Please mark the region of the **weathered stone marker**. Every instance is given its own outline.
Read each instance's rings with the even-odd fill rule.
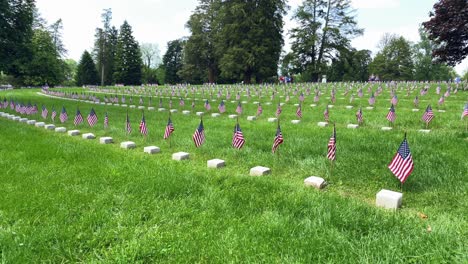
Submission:
[[[171,109],[170,112],[172,113],[176,113],[179,111],[176,109]]]
[[[375,108],[373,107],[366,107],[367,110],[373,110]]]
[[[35,123],[35,126],[38,127],[44,127],[45,125],[45,123],[43,122],[39,122]]]
[[[150,154],[155,154],[160,152],[160,148],[155,146],[146,146],[148,147],[144,147],[144,152]]]
[[[268,118],[268,122],[276,122],[277,120],[277,118]]]
[[[418,112],[420,110],[418,109],[412,109],[412,112]]]
[[[48,124],[43,127],[47,130],[54,130],[55,129],[55,125],[51,124]]]
[[[20,117],[19,122],[25,123],[29,120],[26,118],[21,118]]]
[[[291,123],[294,124],[298,124],[302,121],[300,120],[291,120]]]
[[[430,133],[431,130],[427,129],[421,129],[419,130],[418,131],[418,132],[423,133]]]
[[[109,144],[113,143],[113,138],[111,137],[100,137],[99,142],[100,140],[100,144]]]
[[[304,184],[307,186],[315,187],[317,189],[321,189],[325,187],[326,186],[326,182],[323,178],[315,176],[310,176],[304,180]]]
[[[261,176],[266,175],[271,173],[271,172],[270,168],[259,166],[257,166],[250,169],[250,176]]]
[[[354,107],[352,106],[348,106],[350,105],[346,106],[346,109],[352,109]]]
[[[316,124],[320,127],[324,127],[328,126],[328,123],[326,122],[319,122]]]
[[[207,167],[210,168],[218,168],[225,167],[225,161],[220,159],[211,159],[213,160],[208,160],[207,163]]]
[[[234,114],[227,116],[231,119],[236,119],[237,117],[237,115]]]
[[[151,111],[155,110],[155,107],[148,107],[148,110]]]
[[[56,127],[55,130],[55,132],[60,133],[64,133],[68,130],[64,127]]]
[[[383,189],[377,193],[376,198],[376,205],[387,209],[396,209],[401,207],[403,194],[401,193]]]
[[[82,138],[85,139],[95,139],[95,135],[92,133],[86,133],[82,135]]]
[[[197,116],[201,116],[205,113],[203,112],[196,112],[196,113]]]
[[[178,153],[173,153],[172,158],[173,160],[182,161],[180,160],[185,160],[189,159],[189,153],[183,152],[176,152]]]
[[[392,127],[382,127],[381,130],[384,131],[388,131],[392,130]]]
[[[161,112],[165,111],[167,109],[163,108],[158,108],[158,111]]]
[[[138,109],[143,110],[141,109],[145,109],[145,106],[138,106]]]
[[[34,125],[36,122],[36,120],[28,120],[27,123],[29,125]]]
[[[190,115],[191,112],[188,110],[184,110],[183,109],[182,114],[186,115]]]
[[[71,136],[76,136],[80,135],[80,131],[78,130],[70,130],[69,132],[68,130],[68,135]]]
[[[257,117],[255,116],[248,116],[247,119],[249,121],[253,121],[257,119]]]
[[[348,124],[347,127],[349,129],[357,129],[359,126],[360,125],[354,124]]]
[[[121,148],[126,149],[132,149],[136,148],[136,144],[134,142],[130,141],[124,141],[126,142],[122,142],[120,145]]]

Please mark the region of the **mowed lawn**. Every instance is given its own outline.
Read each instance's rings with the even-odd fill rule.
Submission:
[[[412,112],[412,102],[419,89],[406,98],[404,91],[398,93],[397,120],[393,131],[383,132],[379,127],[388,125],[385,116],[390,105],[388,90],[378,97],[376,109],[367,111],[363,108],[365,125],[355,130],[346,128],[347,123],[355,123],[355,113],[359,105],[367,106],[367,95],[351,104],[339,90],[336,104],[330,111],[330,118],[337,125],[337,161],[331,173],[326,157],[326,146],[333,128],[319,128],[316,123],[322,120],[330,89],[322,97],[317,107],[310,107],[313,95],[307,97],[303,106],[304,118],[298,126],[290,123],[295,116],[297,97],[283,107],[281,126],[285,140],[277,156],[270,153],[277,124],[267,122],[265,118],[274,116],[277,99],[270,105],[264,104],[264,113],[257,121],[247,122],[246,115],[255,115],[257,107],[250,98],[239,121],[246,140],[246,146],[240,151],[229,147],[236,119],[228,119],[226,114],[233,114],[237,103],[226,102],[228,112],[217,118],[204,115],[207,142],[199,150],[194,147],[191,137],[200,120],[193,114],[186,116],[179,113],[183,109],[190,110],[190,100],[186,100],[186,107],[178,107],[178,98],[173,98],[173,106],[180,111],[172,115],[175,129],[170,145],[162,139],[168,116],[167,112],[144,111],[150,134],[146,139],[137,133],[142,110],[128,109],[133,131],[129,137],[124,131],[127,108],[97,105],[44,97],[36,94],[39,90],[1,91],[0,97],[34,103],[46,105],[50,113],[53,104],[58,112],[64,104],[70,118],[63,126],[73,130],[73,118],[78,106],[85,119],[93,106],[99,116],[99,124],[93,128],[83,124],[78,127],[82,132],[93,132],[97,139],[87,140],[0,118],[0,260],[6,263],[52,262],[191,263],[259,262],[272,263],[296,262],[369,263],[391,262],[414,263],[464,263],[468,261],[468,133],[460,116],[467,97],[466,91],[446,98],[445,113],[437,112],[437,96],[433,87],[428,95],[420,98],[420,112]],[[403,138],[406,131],[416,168],[403,187],[403,208],[394,212],[375,207],[375,194],[382,188],[400,191],[400,184],[387,167]],[[435,117],[427,135],[416,131],[425,127],[420,117],[429,102],[433,105]],[[303,180],[312,175],[324,177],[330,184],[322,191],[304,187]],[[272,175],[260,177],[248,177],[250,167],[258,165],[271,167]],[[218,170],[206,168],[206,161],[214,158],[226,159],[226,167]],[[179,162],[170,160],[173,152],[190,152],[190,160]],[[151,155],[143,153],[143,146],[154,145],[161,147],[161,154]],[[119,143],[125,140],[135,141],[138,147],[133,150],[119,149]],[[97,138],[104,135],[114,137],[115,145],[100,145]],[[102,124],[104,111],[108,111],[110,128],[104,131]],[[202,101],[197,101],[196,111],[204,111]],[[219,103],[210,101],[214,113]],[[152,104],[157,107],[158,100],[155,96]],[[345,105],[354,105],[352,110],[345,109]],[[138,97],[133,97],[134,104],[138,105]],[[168,98],[163,99],[167,109]],[[42,120],[37,114],[33,119]]]

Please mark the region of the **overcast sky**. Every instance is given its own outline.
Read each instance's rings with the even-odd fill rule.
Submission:
[[[85,49],[90,51],[93,45],[95,31],[96,27],[102,27],[101,17],[102,9],[111,8],[113,13],[112,24],[119,28],[125,19],[133,27],[134,37],[141,43],[157,43],[163,55],[167,47],[167,42],[185,36],[189,36],[189,32],[184,26],[199,1],[196,0],[65,0],[36,0],[37,6],[42,16],[51,24],[59,18],[63,19],[63,40],[68,53],[68,57],[78,61]],[[364,35],[353,40],[352,45],[358,49],[368,49],[372,51],[374,56],[377,51],[376,45],[383,34],[389,32],[401,35],[413,42],[419,41],[418,30],[419,24],[428,20],[428,14],[436,0],[352,0],[353,6],[356,10],[358,26],[365,29]],[[289,50],[290,46],[287,31],[295,25],[290,19],[292,13],[303,0],[289,0],[290,10],[288,15],[285,19],[285,50]],[[455,68],[459,74],[468,69],[468,59],[466,59],[460,64]]]

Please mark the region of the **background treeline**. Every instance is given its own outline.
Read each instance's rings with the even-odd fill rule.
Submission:
[[[297,26],[289,32],[283,32],[284,18],[289,7],[284,0],[223,1],[219,0],[201,0],[185,25],[191,31],[189,36],[168,42],[166,51],[161,60],[158,44],[138,43],[133,36],[132,28],[126,21],[118,28],[112,25],[112,9],[105,9],[102,14],[102,27],[96,28],[94,47],[91,51],[84,51],[79,63],[65,58],[67,52],[61,40],[62,20],[49,24],[41,18],[32,0],[0,0],[1,26],[0,65],[0,82],[31,86],[52,85],[112,85],[116,84],[137,85],[143,83],[173,84],[180,83],[253,83],[274,82],[278,80],[278,75],[292,76],[296,82],[320,81],[323,75],[327,75],[328,81],[367,81],[370,75],[378,75],[381,80],[448,80],[456,77],[456,72],[444,63],[434,60],[433,53],[438,46],[423,27],[419,29],[420,41],[414,44],[400,36],[385,33],[378,46],[378,52],[373,56],[370,50],[357,50],[351,46],[351,39],[363,34],[363,29],[358,27],[354,11],[351,7],[351,0],[305,0],[293,14]],[[291,49],[288,53],[283,51],[285,33],[290,35]]]

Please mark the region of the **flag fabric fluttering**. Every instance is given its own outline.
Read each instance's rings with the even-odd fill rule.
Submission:
[[[282,113],[281,105],[282,104],[278,103],[276,113],[275,113],[277,117],[280,116],[281,112]]]
[[[371,95],[369,99],[368,100],[369,105],[374,105],[375,103],[375,98],[374,93],[371,93]]]
[[[43,119],[46,119],[48,114],[48,112],[47,108],[43,105],[42,106],[42,110],[41,115]]]
[[[363,119],[362,108],[360,107],[356,114],[357,121],[359,124],[363,122]]]
[[[198,148],[199,147],[204,143],[205,139],[204,129],[203,122],[204,121],[200,120],[200,124],[199,125],[195,131],[192,138],[194,142],[196,147]]]
[[[224,113],[226,110],[225,104],[223,100],[222,100],[219,105],[218,108],[218,109],[220,113]]]
[[[327,154],[327,158],[330,160],[334,161],[336,158],[336,129],[334,124],[333,133],[330,138],[328,142],[327,148],[328,148]]]
[[[405,137],[404,139],[388,167],[393,174],[399,179],[401,183],[404,183],[413,170],[414,166],[411,153],[409,147],[405,133]]]
[[[163,139],[168,139],[174,130],[174,127],[170,117],[169,116],[168,123],[166,126]]]
[[[419,99],[417,95],[414,100],[414,106],[417,107],[418,107],[419,101]]]
[[[394,105],[392,104],[390,109],[386,117],[387,120],[391,122],[394,122],[396,118],[396,114],[395,112]]]
[[[301,104],[299,104],[297,109],[296,112],[296,116],[300,118],[302,118],[302,113]]]
[[[62,107],[62,110],[60,114],[59,118],[62,124],[63,123],[68,119],[68,117],[65,107]]]
[[[391,104],[393,105],[397,105],[398,101],[397,95],[394,95],[391,100]]]
[[[258,102],[258,106],[256,115],[259,116],[263,113],[263,109],[260,102],[259,104]]]
[[[208,100],[208,98],[205,102],[204,106],[207,111],[209,111],[211,108],[210,104]]]
[[[445,102],[445,98],[444,95],[442,95],[438,102],[439,105],[443,104]]]
[[[98,118],[96,114],[94,109],[92,108],[89,115],[87,116],[87,120],[88,124],[92,127],[98,122]]]
[[[236,111],[239,115],[242,114],[242,107],[241,102],[238,102],[238,104],[236,108]]]
[[[468,103],[466,103],[464,109],[462,113],[461,118],[462,119],[467,116],[468,116]]]
[[[181,106],[185,106],[185,102],[183,98],[180,98],[179,105]]]
[[[74,119],[74,125],[76,126],[82,123],[83,122],[83,118],[79,109],[78,108]]]
[[[278,124],[278,125],[276,133],[273,144],[272,148],[272,152],[275,153],[280,145],[284,142],[283,136],[281,131],[279,123]]]
[[[329,120],[329,113],[328,104],[325,110],[323,116],[324,114],[324,119],[327,123]]]
[[[430,105],[428,105],[425,112],[424,113],[422,117],[422,120],[428,124],[429,124],[434,117],[434,114]]]
[[[57,113],[54,106],[52,108],[51,119],[53,123],[55,120],[55,116],[56,118]]]
[[[241,149],[245,143],[245,140],[239,124],[238,122],[235,126],[234,131],[232,142],[232,145],[234,148]]]
[[[129,118],[128,113],[127,111],[126,120],[126,127],[125,127],[127,135],[128,134],[130,134],[132,130],[131,128],[131,124]]]
[[[146,122],[144,115],[144,114],[143,112],[142,117],[139,127],[139,130],[142,135],[146,136],[148,133]]]
[[[104,121],[104,128],[108,128],[109,122],[108,114],[106,111]]]

